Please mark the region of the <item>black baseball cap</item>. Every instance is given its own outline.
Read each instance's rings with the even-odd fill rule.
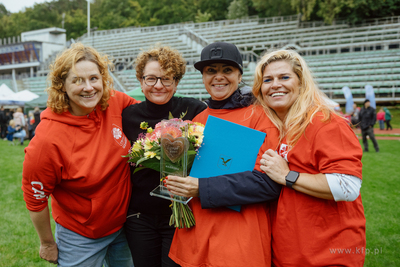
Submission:
[[[239,69],[242,75],[243,73],[243,64],[241,55],[237,47],[233,44],[222,42],[216,42],[211,44],[204,47],[201,53],[201,60],[195,63],[194,66],[199,71],[203,72],[203,68],[214,63],[225,63],[229,65],[233,66]]]

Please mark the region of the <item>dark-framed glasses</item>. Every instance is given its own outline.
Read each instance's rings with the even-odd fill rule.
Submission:
[[[159,78],[161,82],[163,86],[168,86],[172,85],[175,79],[170,77],[157,77],[153,75],[147,75],[142,77],[146,85],[151,86],[155,86],[158,81]]]

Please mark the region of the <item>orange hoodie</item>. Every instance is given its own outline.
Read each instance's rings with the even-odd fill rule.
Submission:
[[[47,200],[51,195],[52,214],[55,221],[66,228],[89,238],[100,238],[118,231],[123,225],[125,221],[131,192],[130,171],[127,159],[120,156],[128,154],[130,144],[122,130],[122,111],[125,107],[139,102],[123,93],[117,92],[109,99],[109,107],[104,111],[96,109],[86,116],[73,116],[67,111],[60,115],[47,109],[41,113],[41,121],[36,130],[35,136],[25,150],[26,155],[23,166],[23,173],[22,188],[27,208],[31,211],[37,212],[42,210],[48,205]]]

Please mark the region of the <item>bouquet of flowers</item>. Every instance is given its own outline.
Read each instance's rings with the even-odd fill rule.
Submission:
[[[129,154],[125,157],[129,157],[129,162],[136,167],[134,173],[144,168],[148,168],[161,172],[160,187],[167,190],[163,185],[163,181],[168,174],[172,174],[182,176],[186,176],[192,165],[196,154],[203,141],[204,124],[181,119],[173,118],[168,120],[164,120],[157,124],[154,129],[148,126],[147,122],[142,122],[140,128],[148,132],[140,134],[131,148]],[[184,205],[186,198],[170,194],[168,198],[172,200],[171,209],[172,207],[172,214],[169,224],[179,228],[189,228],[195,225],[195,220],[192,212],[188,205]]]

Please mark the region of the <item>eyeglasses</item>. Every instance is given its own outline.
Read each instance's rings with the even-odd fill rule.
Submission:
[[[161,82],[163,86],[168,86],[172,85],[175,79],[174,78],[166,77],[158,77],[151,75],[147,75],[142,77],[146,85],[151,86],[155,86],[158,81],[159,78]]]

